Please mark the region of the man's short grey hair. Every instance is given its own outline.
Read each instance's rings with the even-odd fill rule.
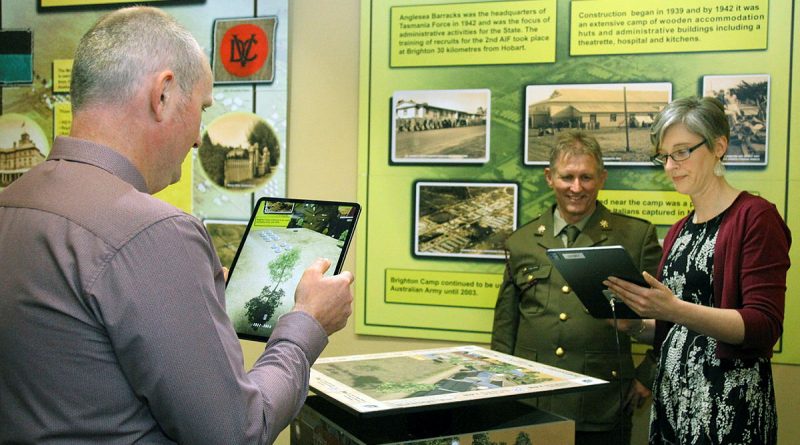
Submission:
[[[73,110],[78,110],[85,105],[94,103],[109,104],[122,104],[133,97],[143,77],[165,69],[171,69],[175,75],[175,80],[182,91],[188,96],[204,72],[203,65],[208,62],[195,38],[171,16],[161,10],[150,7],[131,7],[117,10],[102,17],[94,25],[80,40],[74,58],[71,83],[71,99]]]
[[[657,152],[661,146],[665,131],[678,122],[684,124],[688,130],[704,138],[709,150],[713,150],[713,144],[720,136],[730,140],[730,125],[723,105],[718,99],[711,97],[701,97],[691,96],[674,100],[665,106],[656,116],[652,125],[650,135],[651,143]]]
[[[604,165],[601,147],[596,139],[585,131],[574,129],[560,133],[556,140],[555,146],[551,149],[549,159],[549,168],[554,169],[561,158],[568,155],[588,155],[594,158],[599,172],[605,169]]]

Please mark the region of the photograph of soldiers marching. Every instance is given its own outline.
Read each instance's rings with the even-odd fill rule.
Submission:
[[[483,163],[489,160],[489,140],[490,92],[487,88],[475,90],[443,90],[395,91],[393,99],[392,163]]]

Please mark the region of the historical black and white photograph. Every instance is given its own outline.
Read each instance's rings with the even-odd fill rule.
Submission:
[[[50,150],[49,142],[44,131],[34,120],[27,116],[15,113],[0,114],[0,190],[9,185],[30,169],[45,160]]]
[[[768,157],[768,123],[770,76],[766,74],[754,75],[725,75],[703,76],[703,95],[715,97],[723,103],[730,127],[730,139],[727,153],[723,159],[724,163],[730,165],[739,165],[762,166],[767,165]]]
[[[395,163],[485,163],[489,160],[490,120],[490,104],[491,94],[489,89],[473,89],[471,90],[437,90],[395,91],[392,100],[392,129],[391,160]]]
[[[204,133],[198,152],[199,160],[204,172],[212,183],[227,190],[251,192],[263,185],[272,177],[278,165],[281,151],[276,132],[267,121],[258,115],[246,112],[231,112],[223,115],[211,122]]]
[[[671,82],[655,83],[576,84],[554,85],[530,85],[526,87],[525,112],[524,163],[530,165],[548,165],[550,151],[554,145],[558,133],[564,130],[577,128],[585,130],[597,139],[602,149],[604,162],[608,165],[652,165],[650,158],[653,152],[649,137],[649,130],[656,114],[671,100],[672,92]]]
[[[415,186],[415,222],[414,253],[418,256],[447,257],[458,257],[500,259],[504,258],[503,241],[516,229],[518,192],[517,184],[509,183],[417,182]]]

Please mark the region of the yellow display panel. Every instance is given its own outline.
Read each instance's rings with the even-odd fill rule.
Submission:
[[[153,195],[158,198],[175,206],[188,213],[192,212],[192,157],[190,153],[184,160],[181,166],[181,179],[176,183],[171,185],[159,192]]]
[[[601,202],[612,211],[645,219],[656,225],[664,225],[668,226],[685,216],[692,210],[693,206],[689,197],[674,191],[650,191],[628,190],[601,190],[598,197]]]
[[[418,6],[398,6],[391,8],[391,67],[404,67],[460,65],[480,65],[522,63],[546,63],[555,61],[556,0],[531,0],[449,4]]]
[[[71,76],[73,61],[72,59],[57,59],[53,61],[53,93],[69,93],[70,89]]]
[[[133,3],[131,0],[40,0],[40,6],[44,8],[51,7],[74,6],[101,5],[106,4],[129,3]],[[139,0],[134,3],[159,2],[164,0]]]
[[[253,222],[253,228],[258,229],[266,228],[271,227],[282,227],[284,228],[288,226],[291,220],[292,214],[269,214],[259,213],[255,218]]]
[[[71,104],[72,103],[64,102],[54,104],[53,108],[54,124],[53,132],[54,136],[64,136],[69,135],[71,128],[72,121]]]
[[[487,308],[493,308],[502,282],[502,274],[474,273],[416,270],[386,269],[385,291],[386,301],[393,303],[408,303],[424,305]]]
[[[727,0],[708,0],[701,2],[693,0],[663,0],[643,2],[626,0],[590,0],[571,2],[570,44],[570,55],[586,55],[665,53],[748,50],[767,49],[768,0],[731,1]]]

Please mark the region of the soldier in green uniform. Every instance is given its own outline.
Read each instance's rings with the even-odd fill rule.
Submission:
[[[581,131],[567,131],[560,135],[550,155],[549,167],[545,169],[546,180],[556,197],[555,205],[513,233],[506,241],[507,261],[505,275],[496,304],[491,347],[495,350],[610,381],[611,385],[599,390],[538,398],[539,408],[576,420],[576,444],[630,444],[632,408],[640,407],[649,396],[655,362],[648,356],[636,370],[631,355],[631,339],[644,324],[639,320],[618,320],[621,357],[617,353],[616,332],[611,321],[593,318],[548,259],[546,249],[568,246],[581,247],[604,245],[623,245],[639,268],[655,274],[662,253],[654,226],[644,220],[612,212],[596,200],[607,177],[599,144],[594,138]]]

